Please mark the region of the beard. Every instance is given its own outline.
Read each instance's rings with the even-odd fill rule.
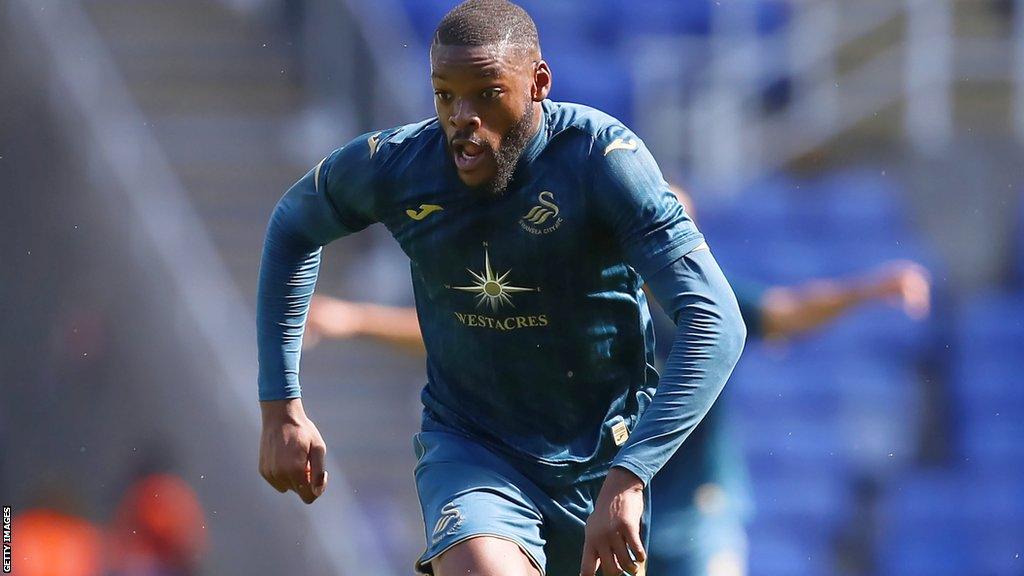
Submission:
[[[482,147],[491,154],[495,161],[496,167],[495,175],[489,180],[473,187],[484,194],[495,197],[503,195],[511,181],[521,156],[532,136],[530,132],[534,103],[530,101],[521,115],[507,131],[501,136],[500,147],[496,150],[487,142],[480,143]],[[449,140],[449,159],[454,163],[451,159],[451,144]],[[457,133],[453,139],[464,137]]]

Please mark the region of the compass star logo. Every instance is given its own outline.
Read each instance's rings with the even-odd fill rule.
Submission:
[[[493,270],[486,244],[484,244],[485,259],[483,273],[478,273],[466,268],[473,280],[473,286],[453,286],[452,289],[476,294],[476,304],[478,308],[488,304],[493,312],[497,312],[502,305],[507,305],[515,307],[509,294],[528,292],[539,292],[539,288],[532,288],[513,286],[508,279],[511,269],[498,276]]]

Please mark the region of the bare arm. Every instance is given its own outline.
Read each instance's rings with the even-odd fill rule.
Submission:
[[[347,301],[324,296],[313,296],[307,320],[306,331],[307,346],[314,345],[320,338],[343,339],[361,337],[374,339],[394,346],[412,354],[424,355],[424,347],[415,309],[410,307],[396,307]]]
[[[899,261],[887,264],[872,273],[849,279],[820,280],[794,287],[773,287],[766,291],[761,301],[761,312],[765,336],[769,338],[786,338],[803,334],[830,322],[860,305],[872,301],[887,300],[902,307],[908,316],[917,319],[927,316],[930,306],[930,281],[927,271],[916,263]]]

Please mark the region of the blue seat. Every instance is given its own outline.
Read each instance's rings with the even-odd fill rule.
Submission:
[[[588,52],[596,46],[609,47],[609,38],[614,38],[616,8],[612,3],[599,1],[589,2],[584,10],[577,2],[561,0],[522,0],[516,2],[531,15],[537,25],[545,58],[566,49],[570,49]]]
[[[785,462],[816,459],[835,461],[832,465],[849,463],[885,476],[913,461],[922,410],[918,394],[915,374],[901,363],[877,361],[868,356],[820,357],[811,352],[796,353],[775,359],[760,346],[752,346],[739,364],[728,386],[730,402],[739,415],[750,457],[770,466],[772,462]]]
[[[759,0],[756,5],[756,27],[758,31],[763,34],[776,32],[784,26],[790,21],[792,14],[790,3],[784,0]]]
[[[753,487],[756,512],[761,521],[779,526],[785,525],[795,530],[831,533],[847,520],[851,511],[851,494],[845,478],[836,474],[822,473],[810,467],[779,469],[774,473],[754,478]]]
[[[951,403],[958,419],[966,426],[981,422],[1002,418],[1008,419],[1024,420],[1024,388],[1021,384],[1021,375],[1024,368],[1021,364],[1020,353],[1015,354],[996,355],[986,358],[960,358],[954,366],[951,381]]]
[[[1004,418],[975,422],[964,422],[960,424],[958,453],[961,457],[970,461],[978,460],[983,462],[998,459],[1015,459],[1019,461],[1024,458],[1024,445],[1021,441],[1024,436],[1024,421]]]
[[[926,524],[921,526],[900,526],[896,524],[883,538],[879,548],[878,561],[879,574],[887,576],[962,576],[966,574],[976,574],[976,561],[972,552],[962,545],[971,536],[963,526]]]
[[[799,421],[760,422],[756,424],[742,420],[742,413],[739,420],[740,436],[747,460],[752,468],[766,471],[793,468],[804,469],[810,467],[816,467],[821,470],[839,471],[848,470],[850,466],[849,456],[839,430],[834,425],[820,423],[810,424]]]
[[[959,344],[969,349],[971,346],[986,347],[1006,342],[1013,342],[1024,345],[1024,291],[1012,292],[992,291],[972,298],[963,309],[957,319],[958,331],[960,335]]]
[[[751,576],[823,576],[834,573],[832,555],[827,542],[820,538],[810,539],[796,536],[778,528],[774,524],[757,521],[749,529],[749,570]]]
[[[552,52],[548,58],[555,76],[551,96],[554,100],[581,103],[597,108],[630,125],[633,111],[632,74],[628,60],[619,51],[593,48],[587,52],[579,51]]]
[[[433,34],[438,24],[443,17],[453,6],[452,2],[445,0],[402,0],[402,4],[407,12],[410,22],[418,37],[424,46],[428,46],[432,40]]]
[[[890,486],[882,503],[879,560],[882,574],[1015,574],[1019,569],[1019,546],[1024,533],[1024,481],[1018,469],[993,474],[987,469],[963,468],[951,470],[921,472],[909,475]]]
[[[648,35],[652,34],[671,35],[683,34],[694,35],[706,35],[710,32],[713,6],[710,0],[689,0],[685,2],[674,0],[645,0],[640,8],[634,1],[618,0],[614,2],[615,19],[619,26],[620,33],[625,36]]]
[[[908,359],[918,358],[929,350],[933,343],[933,336],[935,329],[934,321],[929,319],[919,321],[910,318],[900,309],[883,302],[873,302],[864,305],[855,311],[840,318],[808,340],[822,348],[840,349],[845,348],[859,348],[862,355],[866,352],[876,359],[886,359],[904,364]]]
[[[1024,287],[1024,186],[1017,200],[1015,214],[1015,220],[1013,224],[1012,256],[1013,276],[1015,283],[1018,287]]]
[[[882,224],[890,228],[900,229],[905,228],[907,211],[901,201],[900,188],[895,180],[885,176],[879,170],[854,169],[831,172],[805,185],[806,192],[801,203],[808,215],[826,223],[844,226],[858,226]]]
[[[887,505],[891,514],[906,522],[952,522],[966,524],[976,530],[991,531],[987,526],[994,524],[1024,523],[1024,474],[1017,468],[982,467],[970,465],[959,468],[919,472],[908,475],[893,484],[888,492]]]
[[[1006,439],[1006,434],[1012,434],[1013,422],[1024,422],[1024,388],[1020,384],[1020,375],[1024,369],[1024,293],[989,292],[974,298],[965,305],[956,319],[957,327],[956,345],[951,359],[950,398],[961,436],[960,448],[966,453],[979,457],[994,457],[1006,453],[1020,453]]]
[[[808,385],[806,380],[788,378],[782,374],[741,372],[732,378],[727,387],[732,406],[743,414],[748,422],[804,420],[818,419],[833,422],[839,415],[842,409],[840,398],[830,389],[824,386]]]

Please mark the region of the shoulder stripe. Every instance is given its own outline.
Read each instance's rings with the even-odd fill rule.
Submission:
[[[327,158],[327,156],[316,165],[314,175],[314,184],[315,190],[318,194],[320,192],[319,187],[319,180],[321,168]]]

